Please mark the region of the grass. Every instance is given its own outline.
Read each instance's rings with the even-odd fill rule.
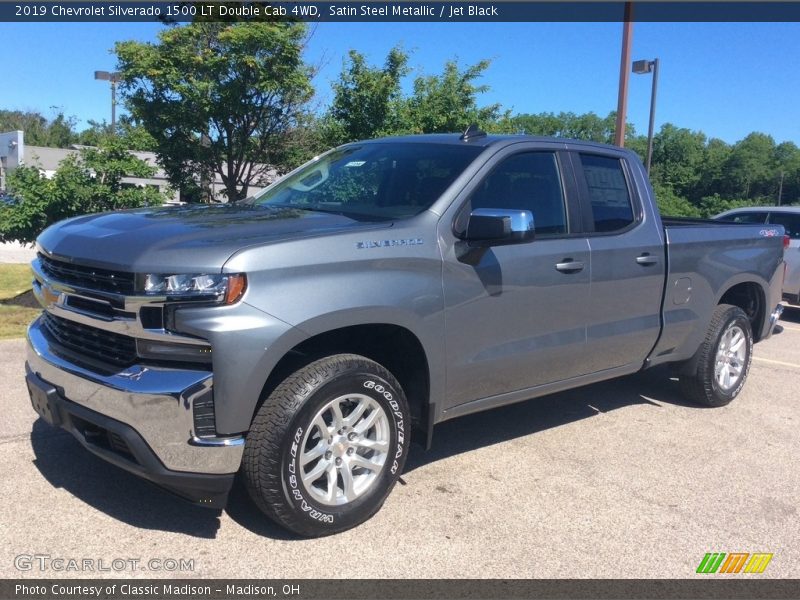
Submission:
[[[31,282],[32,278],[30,265],[26,264],[0,264],[0,301],[8,300],[17,296],[31,289]]]
[[[31,274],[29,264],[0,264],[0,340],[24,337],[27,327],[34,318],[40,314],[40,310],[17,305],[4,303],[31,289]]]
[[[41,310],[24,307],[0,305],[0,340],[12,339],[24,337],[28,326],[40,313]]]

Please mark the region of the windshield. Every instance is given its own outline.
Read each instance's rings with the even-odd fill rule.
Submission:
[[[392,142],[351,145],[331,151],[257,195],[252,201],[258,205],[337,213],[358,220],[392,220],[413,216],[427,209],[483,149],[478,147],[423,143]]]

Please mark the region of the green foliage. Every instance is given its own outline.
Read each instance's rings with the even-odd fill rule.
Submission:
[[[668,123],[663,125],[658,133],[654,135],[651,179],[663,185],[672,187],[679,195],[686,196],[693,190],[699,180],[704,153],[706,138],[704,134],[677,127]]]
[[[699,208],[700,216],[707,218],[712,217],[722,212],[733,209],[742,207],[751,206],[755,204],[763,204],[763,202],[753,202],[749,200],[737,199],[726,199],[722,198],[717,194],[705,197],[701,199]]]
[[[51,121],[38,112],[26,111],[0,110],[0,132],[20,130],[24,132],[25,144],[37,146],[66,148],[77,141],[77,135],[74,131],[75,118],[67,117],[60,111]]]
[[[92,146],[98,146],[116,137],[130,151],[155,151],[156,147],[155,141],[142,125],[135,123],[128,115],[124,115],[116,124],[116,133],[112,128],[110,124],[105,121],[101,122],[90,120],[88,128],[78,134],[78,144]]]
[[[398,47],[391,49],[382,68],[369,67],[366,62],[364,55],[354,50],[349,51],[349,60],[345,63],[339,80],[333,84],[334,97],[329,113],[328,134],[333,146],[341,143],[372,138],[397,132],[402,129],[400,113],[403,101],[401,94],[401,80],[408,72],[408,55]]]
[[[42,230],[51,224],[66,218],[87,213],[162,204],[166,198],[157,189],[150,187],[139,187],[124,182],[125,177],[149,178],[155,174],[156,169],[128,152],[121,140],[109,139],[97,148],[86,148],[62,161],[52,179],[48,179],[34,166],[20,166],[9,174],[7,184],[11,193],[17,200],[16,204],[0,206],[0,239],[5,240],[15,240],[26,243],[33,242]]]
[[[701,217],[702,215],[698,207],[691,204],[687,199],[677,195],[671,187],[659,184],[654,184],[653,187],[659,211],[663,216],[696,217]]]
[[[592,112],[580,115],[570,112],[562,112],[560,113],[519,114],[510,118],[504,128],[506,133],[523,133],[533,135],[551,136],[587,140],[603,143],[613,143],[616,126],[616,112],[611,112],[605,117],[601,117]]]
[[[774,169],[774,162],[775,144],[772,137],[761,133],[752,133],[733,146],[727,162],[726,182],[728,187],[725,191],[745,198],[769,195],[773,188],[772,173]]]
[[[479,108],[477,101],[477,96],[489,90],[488,85],[476,85],[475,80],[479,79],[490,65],[490,61],[482,60],[477,64],[461,69],[456,61],[448,61],[441,75],[418,76],[415,80],[413,94],[401,111],[404,115],[402,120],[404,127],[414,133],[439,133],[463,131],[468,125],[475,123],[482,127],[488,127],[500,117],[501,108],[499,103]]]
[[[408,55],[398,46],[389,51],[383,67],[370,67],[362,54],[351,50],[338,81],[333,84],[334,99],[329,110],[318,123],[323,133],[321,138],[333,146],[344,142],[381,136],[417,133],[461,132],[473,122],[487,129],[498,130],[498,123],[501,118],[509,119],[508,115],[501,115],[500,105],[478,106],[478,96],[488,90],[488,86],[475,83],[489,67],[490,62],[486,60],[462,69],[456,61],[448,61],[440,75],[418,75],[413,83],[413,93],[409,96],[402,94],[403,78],[409,74]]]
[[[305,105],[311,96],[310,69],[303,63],[301,53],[306,30],[304,24],[252,22],[228,23],[195,22],[184,26],[175,26],[160,32],[158,43],[120,42],[115,46],[123,81],[122,92],[133,117],[153,138],[160,162],[174,186],[196,185],[198,174],[202,185],[216,172],[222,177],[229,199],[246,197],[249,186],[261,177],[258,164],[274,164],[285,152],[284,144],[292,137],[286,134],[298,127]]]

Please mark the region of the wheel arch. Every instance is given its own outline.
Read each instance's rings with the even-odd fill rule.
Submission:
[[[415,434],[414,438],[429,445],[431,431],[436,418],[435,405],[431,403],[432,391],[431,373],[434,366],[429,363],[429,355],[420,336],[406,326],[390,322],[355,323],[328,329],[319,327],[299,326],[304,331],[311,329],[314,333],[293,344],[277,361],[267,376],[258,399],[253,408],[251,422],[258,410],[278,385],[295,371],[320,358],[336,354],[357,354],[375,361],[387,369],[397,378],[405,393],[410,407]]]
[[[750,321],[754,339],[756,342],[760,341],[764,323],[768,313],[767,306],[767,296],[765,284],[751,279],[743,281],[729,283],[718,297],[716,304],[729,304],[741,308],[745,313]]]

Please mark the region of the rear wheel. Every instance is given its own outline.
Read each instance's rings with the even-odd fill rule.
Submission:
[[[713,312],[708,331],[704,340],[696,354],[688,363],[688,372],[683,373],[680,378],[681,386],[685,396],[691,401],[708,406],[716,407],[728,404],[739,394],[747,378],[752,360],[753,339],[751,325],[747,315],[738,307],[721,303]]]
[[[409,437],[406,431],[409,415],[406,398],[397,380],[380,365],[362,356],[343,354],[318,360],[299,370],[278,386],[257,412],[244,450],[243,471],[250,495],[264,513],[291,531],[310,537],[326,535],[354,527],[371,517],[380,508],[402,471],[408,450]]]

